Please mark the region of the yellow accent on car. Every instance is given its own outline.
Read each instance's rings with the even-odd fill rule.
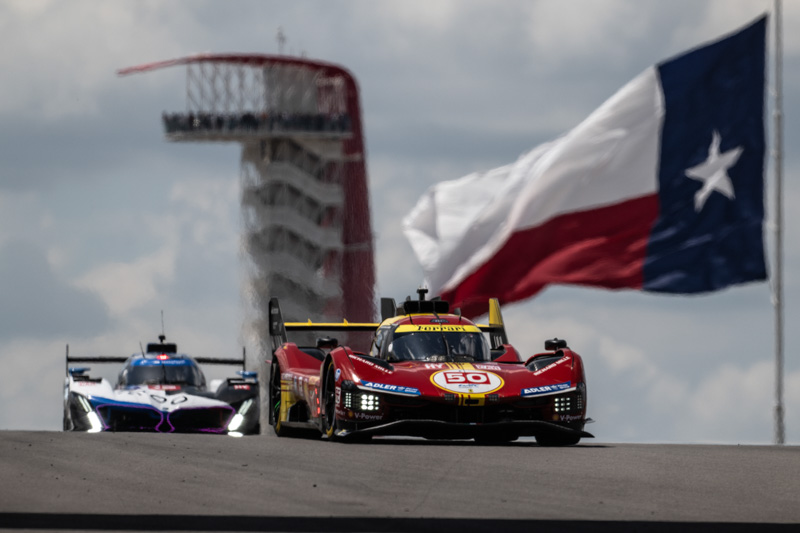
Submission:
[[[491,298],[489,301],[489,325],[493,327],[503,326],[504,324],[500,308],[499,300],[496,298]]]
[[[340,328],[371,328],[376,329],[381,325],[377,323],[351,323],[346,321],[339,323],[316,323],[309,321],[307,322],[287,322],[283,325],[288,329],[295,329],[299,330],[304,329],[313,329]]]
[[[280,422],[288,420],[288,412],[290,407],[297,401],[292,389],[293,384],[292,380],[287,380],[281,379],[281,400],[279,416],[279,420],[275,422]]]

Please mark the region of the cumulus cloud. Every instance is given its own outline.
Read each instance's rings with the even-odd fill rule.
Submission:
[[[236,302],[242,288],[243,268],[241,264],[241,239],[238,180],[222,180],[200,179],[179,182],[174,185],[171,194],[171,203],[174,207],[173,212],[179,224],[180,242],[175,265],[175,278],[169,292],[177,300],[188,305],[204,305],[214,307],[225,301]]]
[[[65,376],[65,342],[35,338],[22,340],[4,340],[0,353],[0,359],[3,365],[3,373],[0,377],[0,427],[7,429],[46,430],[59,430],[62,426],[63,400],[63,387]]]
[[[215,253],[236,253],[238,249],[239,217],[238,197],[239,191],[237,179],[217,179],[199,178],[188,181],[180,181],[173,184],[170,194],[170,200],[174,207],[174,213],[179,217],[181,225],[186,231],[193,244]],[[236,171],[232,169],[231,175]]]
[[[97,294],[61,279],[53,270],[48,262],[46,252],[31,244],[20,242],[11,242],[0,249],[0,337],[7,340],[28,338],[43,339],[99,333],[110,324],[108,310]]]
[[[535,51],[538,62],[554,69],[565,60],[576,66],[583,66],[589,61],[594,62],[599,55],[607,59],[603,63],[605,69],[609,64],[628,62],[635,51],[628,45],[650,30],[655,12],[639,4],[618,0],[602,2],[572,2],[568,3],[534,2],[526,8],[527,36],[531,45]],[[637,24],[629,23],[635,19]]]
[[[90,289],[102,297],[112,314],[120,316],[139,307],[157,297],[162,287],[174,278],[176,251],[172,244],[168,243],[153,253],[130,262],[121,262],[103,263],[93,268],[78,281],[79,285]]]
[[[20,241],[37,240],[41,238],[41,228],[49,223],[50,217],[43,209],[39,200],[35,194],[27,193],[11,194],[5,193],[0,195],[0,247],[13,241]],[[0,180],[0,186],[4,180]]]
[[[113,314],[121,316],[156,300],[163,300],[172,293],[197,303],[197,294],[221,296],[213,290],[222,278],[232,278],[234,283],[224,285],[227,290],[234,290],[227,297],[236,297],[238,249],[238,209],[236,181],[197,179],[190,181],[173,183],[170,195],[169,208],[165,213],[152,214],[142,220],[143,230],[149,235],[156,249],[129,261],[110,261],[99,263],[81,276],[78,282],[80,286],[90,288],[102,297]]]
[[[184,11],[180,6],[150,2],[134,3],[127,2],[109,3],[81,0],[67,4],[45,0],[13,0],[0,4],[0,42],[5,43],[0,49],[0,68],[6,81],[0,88],[0,112],[12,112],[51,119],[91,115],[99,111],[97,96],[116,82],[114,73],[117,69],[139,61],[174,55],[179,49],[174,32],[167,25]],[[190,33],[193,26],[191,18],[183,18],[181,22]],[[143,56],[131,57],[131,50],[137,50]],[[141,33],[146,28],[146,39]]]

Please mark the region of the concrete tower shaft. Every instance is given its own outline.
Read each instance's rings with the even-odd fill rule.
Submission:
[[[163,114],[166,139],[177,142],[236,142],[242,145],[241,168],[241,200],[245,231],[244,240],[253,269],[251,284],[255,307],[262,312],[256,325],[267,347],[267,310],[269,297],[278,296],[289,320],[326,320],[374,321],[374,261],[364,144],[358,87],[353,75],[338,65],[285,56],[249,54],[204,54],[126,68],[118,72],[122,75],[151,71],[176,65],[186,66],[186,111]]]

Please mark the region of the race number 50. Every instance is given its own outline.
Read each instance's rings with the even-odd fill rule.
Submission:
[[[504,383],[503,379],[495,373],[478,370],[459,370],[449,369],[439,371],[432,374],[431,379],[432,383],[438,387],[447,391],[466,394],[487,394],[495,391],[501,388]]]
[[[479,384],[489,384],[489,377],[486,373],[480,372],[453,372],[444,372],[446,382],[452,384],[466,383]]]

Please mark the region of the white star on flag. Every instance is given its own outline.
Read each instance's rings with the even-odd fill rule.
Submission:
[[[735,197],[733,186],[727,171],[735,165],[743,151],[742,147],[737,147],[720,154],[720,147],[721,137],[718,131],[714,131],[709,149],[708,157],[704,162],[685,171],[686,176],[703,182],[703,186],[695,195],[695,211],[699,212],[712,192],[717,191],[733,201]]]

